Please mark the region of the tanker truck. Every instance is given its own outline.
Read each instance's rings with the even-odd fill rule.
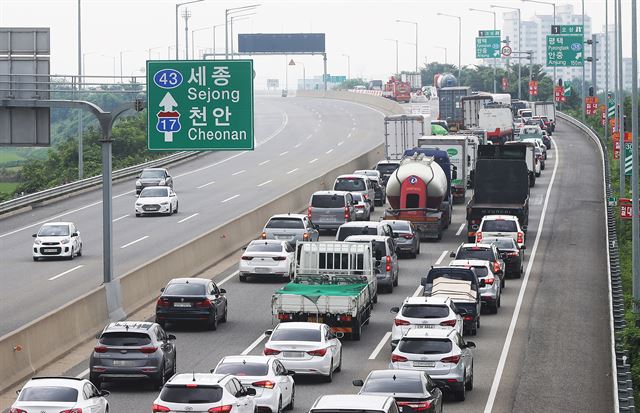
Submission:
[[[391,208],[385,211],[384,219],[391,220],[406,220],[412,222],[416,226],[420,239],[441,239],[443,230],[448,225],[447,218],[440,207],[447,193],[447,178],[443,170],[433,158],[420,153],[416,153],[403,159],[398,167],[389,178],[387,182],[387,196]]]

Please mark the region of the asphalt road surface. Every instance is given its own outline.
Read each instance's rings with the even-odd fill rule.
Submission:
[[[526,274],[520,279],[507,279],[498,315],[483,314],[478,336],[466,338],[477,344],[474,354],[474,390],[468,393],[466,402],[445,401],[446,412],[587,412],[610,412],[613,405],[610,338],[603,210],[602,177],[598,149],[588,138],[579,134],[565,123],[559,122],[545,170],[531,192],[531,205],[526,255]],[[456,204],[453,223],[439,242],[424,242],[418,259],[401,259],[400,283],[392,294],[380,294],[369,325],[363,329],[362,341],[343,341],[343,367],[330,384],[311,378],[296,378],[296,412],[306,412],[318,395],[354,393],[358,390],[350,384],[353,379],[365,378],[370,370],[387,368],[390,356],[389,334],[394,316],[388,310],[416,292],[420,278],[431,265],[449,263],[448,253],[466,239],[464,232],[464,207]],[[261,354],[264,342],[263,332],[275,323],[270,314],[270,296],[282,284],[275,282],[240,283],[234,273],[235,265],[213,278],[219,282],[223,279],[230,305],[229,320],[214,332],[192,327],[169,328],[177,336],[178,372],[205,372],[214,367],[222,356],[238,354]],[[111,412],[148,412],[158,392],[141,383],[109,383]],[[77,375],[89,366],[84,361],[66,374]],[[333,105],[325,102],[316,105]]]

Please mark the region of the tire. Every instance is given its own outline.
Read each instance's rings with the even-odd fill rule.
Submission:
[[[34,262],[37,262],[39,259],[39,257],[32,257]]]
[[[416,255],[419,255],[421,251],[421,244],[422,243],[418,242],[418,246],[416,251]]]
[[[292,393],[290,402],[286,407],[285,409],[288,410],[293,410],[295,406],[295,384],[292,389]]]
[[[165,366],[164,361],[161,366],[159,377],[151,379],[152,387],[155,389],[161,389],[164,385],[166,381]]]
[[[375,202],[371,204],[371,207],[370,212],[375,212]]]
[[[458,401],[465,401],[466,397],[466,375],[465,375],[462,386],[458,389],[455,392],[455,399]]]
[[[541,172],[537,172],[539,173],[535,173],[536,178],[537,177],[540,177],[541,176]]]
[[[329,374],[326,376],[324,376],[324,381],[328,383],[331,383],[333,380],[333,358],[331,361]]]
[[[139,213],[135,213],[136,218],[137,217],[140,217],[142,215]]]
[[[223,316],[220,320],[220,322],[225,323],[227,322],[228,308],[228,303],[225,307],[225,310]]]
[[[171,375],[172,378],[176,373],[177,375],[177,352],[176,354],[174,349],[174,361],[172,370]]]
[[[93,375],[90,375],[90,382],[99,390],[101,390],[102,383],[103,381],[99,378]]]
[[[397,287],[399,283],[399,274],[397,274],[395,280],[393,282],[393,287]]]
[[[72,249],[69,256],[66,259],[70,261],[72,261],[74,258],[74,254],[73,249]]]
[[[342,349],[340,352],[340,356],[339,363],[335,371],[338,372],[342,371],[341,370],[342,364]]]
[[[373,303],[376,304],[378,301],[377,291],[374,295],[373,299]]]
[[[541,164],[541,170],[545,170],[545,164],[543,164],[545,163]]]
[[[473,369],[473,365],[472,363],[471,375],[470,379],[465,385],[466,390],[469,391],[473,390],[473,384],[474,376]]]
[[[246,282],[247,280],[247,276],[245,275],[239,275],[239,278],[240,282]]]
[[[361,334],[362,324],[359,317],[357,317],[353,322],[351,336],[351,340],[354,341],[360,341],[361,337]]]
[[[500,285],[501,290],[505,289],[506,283],[506,275],[504,276],[503,277],[501,281],[501,287]]]
[[[178,203],[177,201],[175,211],[173,211],[177,214],[179,211],[179,201]]]
[[[82,244],[81,244],[77,254],[78,257],[82,256],[82,246],[83,248]]]
[[[217,314],[214,311],[213,316],[207,323],[207,326],[209,330],[213,331],[217,330],[218,324]]]

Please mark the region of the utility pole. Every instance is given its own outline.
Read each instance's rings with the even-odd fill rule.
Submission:
[[[494,56],[493,61],[493,94],[497,93],[497,78],[496,80],[497,72],[497,60]],[[493,30],[495,31],[497,28],[496,21],[497,13],[493,11],[483,10],[481,9],[469,8],[469,11],[473,11],[480,12],[489,13],[493,15]],[[491,5],[490,8],[494,8],[497,6]]]
[[[78,115],[78,179],[82,180],[84,176],[83,149],[83,112],[81,108]],[[83,67],[82,63],[83,59],[82,52],[81,31],[81,0],[78,0],[77,5],[77,13],[78,25],[77,23],[78,35],[78,90],[82,90],[82,85]]]
[[[461,16],[454,15],[442,13],[437,13],[437,15],[442,16],[454,18],[458,19],[458,82],[461,82],[461,42],[462,44],[461,37]]]
[[[631,39],[632,58],[631,91],[631,99],[632,103],[631,107],[632,137],[632,237],[632,264],[633,286],[634,310],[637,314],[639,310],[640,288],[640,232],[638,188],[639,181],[638,160],[639,153],[638,148],[638,62],[637,27],[637,8],[636,0],[631,0],[631,19],[632,35]],[[624,141],[621,137],[621,143]]]
[[[585,60],[583,57],[582,66],[582,80],[581,84],[582,84],[581,90],[582,106],[582,118],[583,124],[586,120],[586,95],[585,91],[586,87],[585,82]],[[585,15],[584,8],[584,0],[581,0],[582,10],[582,26],[584,31],[584,19]],[[584,46],[583,48],[583,56],[584,54]],[[595,60],[594,63],[595,65]]]

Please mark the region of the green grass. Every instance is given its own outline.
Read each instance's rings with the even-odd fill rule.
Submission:
[[[19,184],[20,183],[14,182],[0,182],[0,193],[11,194],[13,193],[16,188]]]
[[[23,161],[27,159],[15,152],[4,149],[0,149],[0,165],[6,163],[10,162]]]

